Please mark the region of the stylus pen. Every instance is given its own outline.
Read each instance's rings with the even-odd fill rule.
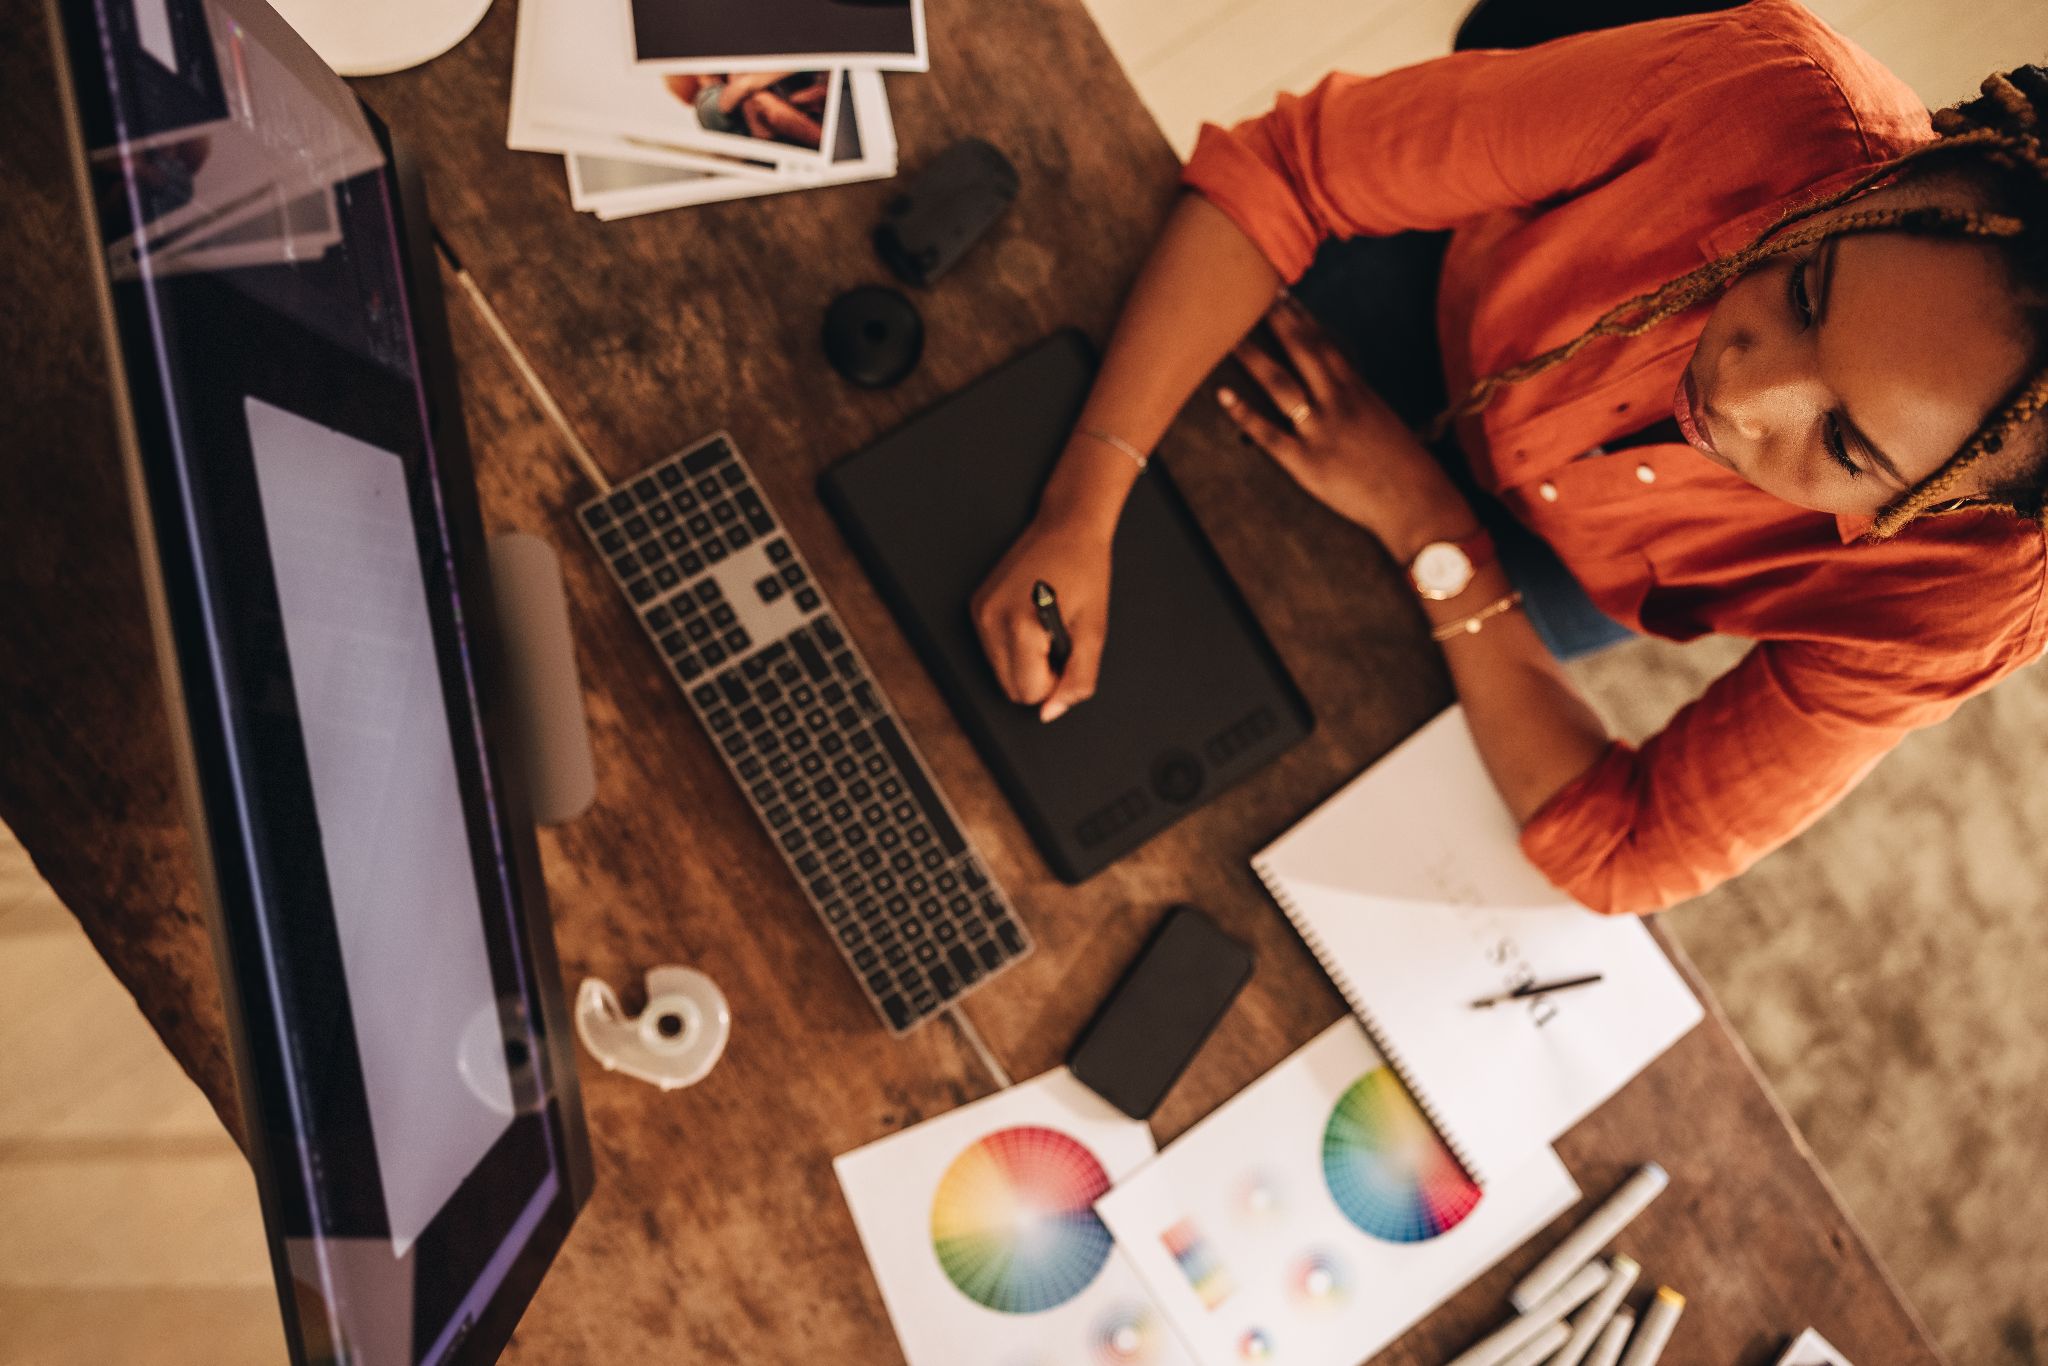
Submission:
[[[1551,993],[1595,984],[1603,980],[1603,973],[1584,976],[1549,983],[1524,985],[1504,994],[1475,1000],[1471,1006],[1476,1009],[1490,1008],[1498,1004],[1527,999]]]
[[[1050,585],[1041,580],[1033,583],[1032,601],[1040,624],[1049,635],[1048,662],[1051,669],[1056,675],[1062,674],[1071,655],[1072,643],[1060,613],[1056,593]]]

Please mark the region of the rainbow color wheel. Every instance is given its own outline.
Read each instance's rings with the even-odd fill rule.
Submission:
[[[1087,1147],[1064,1133],[1040,1126],[1021,1126],[990,1133],[961,1152],[940,1179],[932,1204],[931,1233],[935,1254],[946,1277],[967,1297],[999,1313],[1040,1313],[1070,1300],[1093,1282],[1111,1252],[1112,1236],[1091,1208],[1111,1185],[1101,1164]]]
[[[1422,1242],[1458,1225],[1477,1206],[1481,1193],[1443,1143],[1389,1067],[1380,1066],[1360,1077],[1341,1095],[1325,1127],[1322,1146],[1323,1172],[1332,1197],[1346,1218],[1368,1235],[1396,1243]]]

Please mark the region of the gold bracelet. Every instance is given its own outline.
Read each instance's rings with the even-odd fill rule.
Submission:
[[[1141,473],[1147,468],[1149,457],[1131,443],[1116,435],[1099,429],[1081,429],[1080,434],[1094,439],[1116,448],[1131,458]]]
[[[1461,619],[1436,628],[1432,631],[1432,638],[1441,644],[1459,635],[1478,633],[1486,622],[1519,606],[1523,599],[1521,592],[1514,591],[1474,613]]]

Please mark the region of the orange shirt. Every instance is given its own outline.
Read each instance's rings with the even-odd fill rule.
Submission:
[[[1633,628],[1677,640],[1724,632],[1759,644],[1639,749],[1618,741],[1528,821],[1521,838],[1528,857],[1558,886],[1600,912],[1647,912],[1681,901],[1737,873],[1817,819],[1903,737],[2042,653],[2048,564],[2040,527],[1995,510],[1921,519],[1888,543],[1858,542],[1868,523],[1806,511],[1771,497],[1683,445],[1648,445],[1607,456],[1596,446],[1663,417],[1709,310],[1703,306],[1633,339],[1599,341],[1571,361],[1501,393],[1458,432],[1478,479],[1551,544],[1600,608]],[[1744,244],[1783,212],[1932,137],[1927,111],[1910,89],[1791,0],[1758,0],[1740,9],[1590,33],[1519,52],[1470,51],[1370,79],[1340,74],[1230,130],[1205,125],[1183,181],[1225,211],[1292,283],[1324,238],[1451,228],[1437,321],[1449,390],[1569,339],[1609,308]]]

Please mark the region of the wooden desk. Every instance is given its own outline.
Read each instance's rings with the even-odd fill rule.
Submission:
[[[883,275],[865,240],[890,188],[869,184],[603,224],[569,211],[559,160],[504,149],[514,9],[501,1],[457,51],[415,72],[360,83],[363,95],[425,160],[439,230],[605,470],[622,476],[715,426],[728,426],[753,462],[1039,940],[1037,956],[972,998],[964,1013],[1013,1077],[1050,1067],[1166,904],[1193,900],[1258,947],[1258,976],[1154,1124],[1166,1142],[1342,1014],[1338,999],[1249,875],[1246,856],[1445,704],[1448,684],[1404,588],[1367,537],[1317,510],[1198,401],[1166,440],[1165,457],[1313,704],[1318,731],[1288,758],[1079,889],[1050,878],[810,492],[821,467],[1065,323],[1101,338],[1174,193],[1175,161],[1077,0],[931,1],[932,75],[889,79],[907,166],[970,132],[1003,146],[1024,172],[1024,193],[997,233],[920,303],[930,334],[922,368],[896,391],[856,393],[823,366],[817,328],[832,294]],[[580,637],[601,787],[593,812],[541,841],[565,972],[627,984],[658,961],[700,964],[730,993],[738,1016],[731,1050],[706,1083],[672,1096],[586,1067],[583,1080],[598,1164],[598,1191],[514,1338],[511,1361],[885,1362],[898,1359],[892,1333],[828,1163],[830,1156],[989,1092],[997,1084],[962,1030],[943,1020],[900,1043],[883,1033],[575,530],[570,510],[589,487],[452,273],[444,271],[488,525],[534,532],[561,546]],[[8,212],[0,261],[0,370],[10,382],[0,491],[0,810],[180,1061],[238,1131],[219,1001],[175,793],[45,50],[17,39],[0,54],[0,124],[11,131],[0,187]],[[1620,1243],[1693,1300],[1668,1361],[1759,1362],[1810,1322],[1863,1363],[1939,1359],[1710,1001],[1708,1021],[1559,1146],[1578,1182],[1597,1199],[1646,1158],[1666,1164],[1674,1184]],[[1389,1362],[1440,1361],[1495,1319],[1528,1250],[1480,1280],[1390,1351]],[[0,0],[11,33],[39,28],[27,0]]]

